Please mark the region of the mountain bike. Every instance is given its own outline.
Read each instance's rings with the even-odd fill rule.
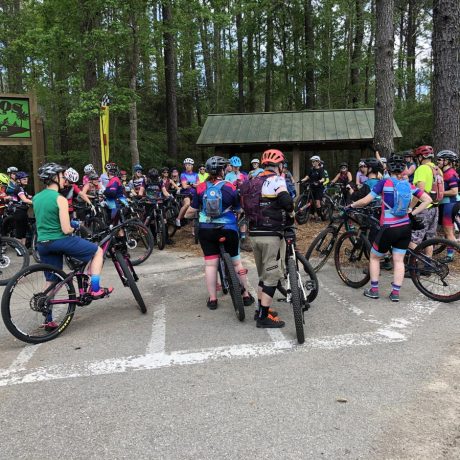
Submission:
[[[316,209],[315,205],[315,201],[311,187],[312,184],[309,182],[303,182],[299,181],[298,183],[301,184],[302,190],[300,194],[295,201],[294,204],[295,217],[298,224],[301,225],[307,223],[310,217]],[[328,208],[321,206],[320,211],[321,212],[320,217],[323,221],[327,220],[329,213]]]
[[[159,199],[144,198],[139,203],[145,205],[145,216],[144,225],[148,228],[150,228],[156,244],[159,250],[163,250],[165,248],[167,237],[167,231],[165,219],[163,211],[163,201]]]
[[[22,269],[28,266],[30,261],[29,254],[27,248],[14,238],[0,236],[0,285],[2,286],[7,284],[14,275]]]
[[[77,306],[82,307],[90,305],[93,301],[90,291],[90,275],[85,268],[88,264],[66,256],[68,264],[72,267],[69,273],[47,264],[36,264],[25,268],[18,273],[10,280],[3,293],[1,304],[1,312],[4,323],[10,333],[21,341],[35,344],[44,342],[54,339],[68,327],[73,317]],[[115,236],[122,229],[126,228],[126,223],[110,228],[95,237],[95,241],[100,239],[99,246],[103,248],[104,256],[111,259],[123,285],[129,287],[141,312],[146,314],[147,308],[136,283],[139,279],[124,245],[116,241]],[[51,275],[52,282],[46,282],[44,274]],[[51,321],[55,322],[57,327],[46,326]]]

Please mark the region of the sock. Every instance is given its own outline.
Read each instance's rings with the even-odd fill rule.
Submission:
[[[400,285],[397,285],[393,283],[391,284],[392,286],[392,290],[391,294],[395,295],[399,295],[401,287]]]
[[[240,239],[244,240],[246,237],[246,232],[240,232]]]
[[[377,281],[371,281],[371,291],[376,292],[378,292],[379,288],[378,287],[379,283],[378,279]]]
[[[447,257],[452,259],[454,254],[454,249],[452,248],[447,248]]]
[[[259,311],[259,317],[260,319],[264,319],[268,317],[269,311],[269,307],[260,306]]]
[[[100,290],[100,275],[91,275],[91,290],[94,292],[96,292]]]

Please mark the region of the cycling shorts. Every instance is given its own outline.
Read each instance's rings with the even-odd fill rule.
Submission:
[[[391,249],[393,253],[400,253],[405,254],[411,240],[411,225],[409,224],[393,227],[382,227],[376,236],[372,246],[372,252],[378,256],[382,256],[387,253]]]
[[[454,213],[454,209],[458,209],[457,202],[452,202],[450,203],[445,203],[440,205],[439,208],[439,223],[444,227],[453,227],[454,225],[453,221]]]
[[[60,269],[63,269],[63,254],[84,262],[88,262],[92,259],[98,248],[96,244],[79,237],[73,236],[69,236],[60,239],[37,243],[37,248],[42,262],[53,266]],[[49,281],[48,277],[45,278]]]
[[[320,200],[323,198],[324,194],[324,187],[321,186],[317,187],[312,186],[310,190],[311,190],[312,195],[315,200]]]
[[[226,238],[224,245],[225,250],[233,260],[240,258],[239,243],[239,236],[238,232],[229,229],[207,228],[199,228],[198,236],[201,247],[202,248],[205,260],[217,259],[220,255],[219,240],[222,236]]]
[[[275,287],[284,276],[284,259],[286,251],[285,239],[278,236],[255,236],[251,235],[251,243],[259,279],[259,285],[263,285],[271,287]]]

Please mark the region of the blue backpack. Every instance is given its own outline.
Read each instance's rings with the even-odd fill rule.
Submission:
[[[206,182],[206,189],[203,195],[203,203],[202,210],[200,213],[200,222],[210,222],[214,219],[218,218],[222,215],[224,211],[222,207],[222,187],[225,185],[226,181],[220,181],[220,182],[213,184]]]
[[[403,217],[407,214],[410,204],[412,200],[412,193],[411,184],[406,180],[399,180],[394,178],[390,178],[393,184],[394,192],[394,204],[392,208],[384,201],[384,205],[388,208],[395,217]]]

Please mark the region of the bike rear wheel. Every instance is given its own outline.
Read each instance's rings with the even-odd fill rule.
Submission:
[[[441,302],[448,303],[460,300],[460,244],[443,238],[433,238],[423,242],[415,248],[414,253],[409,256],[408,269],[414,284],[418,290],[431,299]],[[453,250],[451,262],[447,256],[447,249]]]
[[[288,259],[287,268],[288,276],[290,287],[290,291],[291,303],[293,310],[296,333],[297,339],[299,344],[304,343],[305,339],[304,331],[303,308],[301,298],[301,289],[299,285],[299,279],[295,263],[295,261],[291,258]]]
[[[295,203],[295,218],[298,224],[301,225],[306,224],[310,216],[311,208],[311,204],[308,203],[308,197],[305,195],[301,195]]]
[[[129,263],[120,252],[116,251],[115,254],[115,258],[119,265],[122,272],[122,274],[119,273],[120,276],[123,275],[122,280],[123,284],[129,287],[138,305],[139,310],[143,313],[147,313],[147,309],[144,301],[136,283],[134,276],[134,271],[129,267]]]
[[[333,250],[337,235],[337,230],[332,227],[327,227],[318,234],[311,243],[306,252],[305,257],[309,262],[315,272],[318,272],[326,263]]]
[[[3,322],[10,333],[21,341],[36,344],[52,340],[62,333],[69,325],[73,317],[76,305],[76,295],[72,280],[62,283],[67,276],[65,272],[47,264],[36,264],[21,270],[8,284],[3,293],[1,304],[1,311]],[[49,273],[54,280],[50,286],[46,287],[45,272]]]
[[[338,239],[335,247],[334,256],[334,260],[337,272],[339,276],[346,285],[355,288],[359,288],[365,285],[370,280],[369,269],[369,263],[370,245],[368,241],[364,236],[353,231],[349,231],[342,234]]]
[[[6,237],[1,237],[0,242],[0,286],[6,285],[15,274],[29,265],[30,259],[27,248],[14,238]]]
[[[315,300],[319,292],[319,283],[315,272],[313,268],[307,259],[303,255],[296,251],[296,255],[297,261],[301,264],[303,268],[305,273],[308,277],[303,284],[303,286],[307,294],[306,302],[310,303]]]
[[[156,228],[155,237],[157,246],[159,250],[163,250],[165,248],[166,242],[166,235],[167,231],[166,226],[163,215],[161,211],[159,211],[156,216]]]
[[[139,221],[132,221],[127,223],[125,227],[123,227],[127,249],[132,265],[135,266],[139,265],[149,258],[152,252],[154,244],[154,239],[150,230],[143,224]]]
[[[239,321],[244,321],[245,317],[245,313],[243,299],[241,291],[241,287],[239,279],[236,273],[230,255],[224,252],[223,257],[225,272],[225,277],[228,284],[228,287],[236,315]]]

